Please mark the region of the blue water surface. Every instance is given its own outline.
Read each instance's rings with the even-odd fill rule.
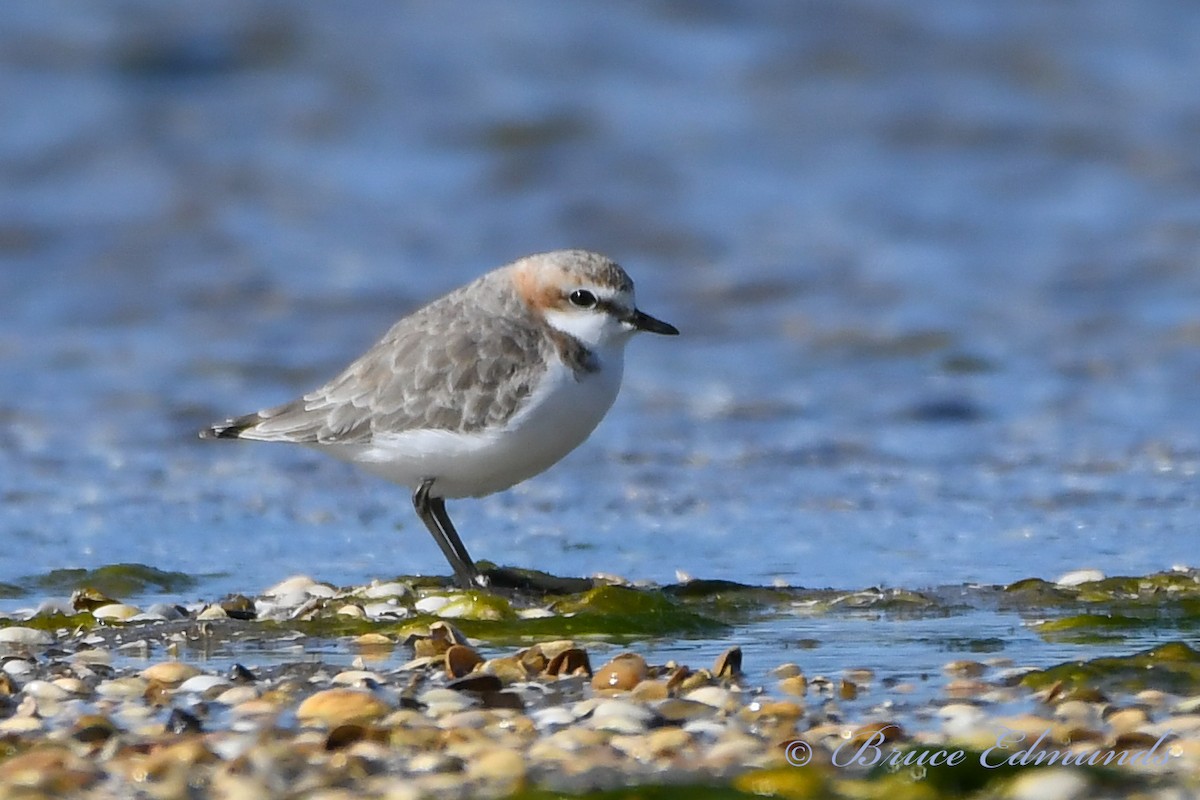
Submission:
[[[568,246],[598,249],[620,260],[637,280],[640,305],[682,329],[679,339],[642,338],[630,344],[623,396],[590,441],[549,472],[507,493],[450,506],[474,557],[577,576],[603,572],[665,583],[682,573],[745,582],[844,587],[994,583],[1094,566],[1110,574],[1143,573],[1197,560],[1196,470],[1200,467],[1200,94],[1200,8],[1191,4],[953,2],[937,9],[887,2],[393,4],[229,2],[8,3],[0,15],[0,463],[0,582],[56,570],[133,561],[202,577],[197,596],[257,591],[294,572],[345,585],[398,574],[448,572],[411,509],[406,491],[299,448],[196,440],[203,424],[287,400],[329,378],[406,311],[522,254]]]

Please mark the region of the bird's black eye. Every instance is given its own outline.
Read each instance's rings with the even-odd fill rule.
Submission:
[[[592,292],[582,289],[577,289],[570,294],[568,298],[572,305],[581,308],[591,308],[595,306],[597,302],[597,298]]]

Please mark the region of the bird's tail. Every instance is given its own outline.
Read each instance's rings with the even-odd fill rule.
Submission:
[[[242,438],[242,434],[258,425],[264,418],[258,413],[253,413],[236,418],[228,419],[223,422],[214,424],[207,428],[203,429],[199,432],[199,439],[235,439]]]

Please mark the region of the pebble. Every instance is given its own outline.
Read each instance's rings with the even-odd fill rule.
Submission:
[[[475,700],[464,693],[444,688],[434,688],[425,691],[417,697],[418,702],[426,706],[426,712],[432,716],[440,716],[464,710],[477,704]]]
[[[648,670],[646,662],[641,656],[631,653],[626,653],[617,656],[594,672],[591,684],[594,689],[608,689],[621,691],[630,690],[647,677]]]
[[[541,730],[570,725],[575,721],[576,717],[571,711],[562,706],[551,706],[534,711],[530,716],[536,727]]]
[[[391,708],[371,692],[342,688],[322,690],[306,698],[296,710],[297,719],[306,724],[320,724],[330,727],[352,723],[368,722],[384,716]]]
[[[779,683],[779,690],[786,694],[799,697],[803,697],[807,694],[808,688],[808,681],[803,675],[797,674],[782,679]]]
[[[185,796],[196,791],[236,800],[274,795],[280,787],[315,800],[473,796],[499,797],[530,790],[577,795],[628,786],[675,785],[680,781],[762,788],[764,794],[802,798],[873,795],[885,778],[829,767],[832,749],[882,736],[889,746],[991,746],[1001,725],[1034,738],[1045,731],[1072,738],[1072,748],[1146,748],[1169,730],[1170,763],[1153,771],[1124,769],[1119,778],[1149,800],[1167,800],[1174,778],[1200,771],[1200,699],[1147,690],[1134,696],[1115,688],[1030,691],[1017,683],[1023,669],[1008,661],[952,661],[908,687],[934,699],[920,706],[895,679],[879,679],[871,669],[828,666],[832,677],[807,680],[796,663],[743,675],[736,648],[730,648],[708,669],[674,662],[649,664],[641,654],[623,653],[592,672],[587,639],[538,642],[518,650],[489,643],[470,645],[460,632],[439,620],[423,635],[387,625],[362,637],[344,639],[354,664],[341,669],[303,652],[308,640],[272,629],[269,642],[275,653],[295,648],[297,660],[206,671],[171,657],[178,653],[199,656],[195,643],[221,642],[212,632],[231,630],[251,647],[238,657],[253,659],[262,637],[252,620],[164,626],[159,622],[39,634],[47,652],[10,651],[0,674],[0,731],[12,752],[0,761],[0,787],[19,777],[21,796]],[[305,618],[331,619],[338,608],[357,607],[358,600],[407,613],[411,589],[401,582],[338,592],[327,586],[297,581],[285,590],[301,600]],[[1077,769],[1042,768],[1022,771],[987,786],[991,797],[1085,800],[1099,779]],[[784,744],[802,737],[816,751],[814,769],[785,767]],[[477,603],[472,595],[449,593],[421,598],[442,603]],[[1026,713],[1002,717],[997,709],[1026,708]],[[207,607],[197,602],[188,612],[194,617]],[[336,602],[313,600],[323,592]]]
[[[207,694],[223,690],[230,686],[230,682],[223,677],[214,675],[198,674],[184,680],[178,687],[179,693]]]
[[[54,638],[49,632],[23,626],[8,626],[0,629],[0,645],[46,646],[54,643]]]
[[[167,661],[158,663],[146,668],[140,673],[143,678],[169,686],[176,686],[188,679],[200,674],[200,670],[192,665],[177,661]]]
[[[1102,571],[1095,569],[1080,569],[1065,573],[1057,578],[1055,582],[1058,586],[1065,587],[1075,587],[1087,583],[1105,580],[1106,576]]]
[[[135,618],[142,614],[141,610],[133,606],[119,603],[112,603],[97,607],[91,612],[93,617],[99,621],[127,621]]]
[[[375,602],[364,604],[361,608],[364,616],[369,619],[376,620],[403,619],[411,615],[410,610],[406,607],[387,602]]]
[[[696,689],[685,695],[684,699],[703,704],[722,711],[729,711],[734,709],[738,704],[734,698],[734,694],[728,690],[721,687],[709,686]]]
[[[392,581],[383,583],[377,582],[373,582],[361,593],[364,598],[371,599],[402,598],[407,598],[413,596],[413,590],[411,586],[404,583]]]
[[[643,705],[620,699],[609,699],[597,703],[591,712],[590,721],[592,727],[598,730],[605,730],[623,733],[639,732],[645,730],[655,718],[654,712]]]
[[[437,614],[450,603],[450,598],[438,595],[421,598],[413,605],[417,611],[428,614]]]
[[[1011,800],[1076,800],[1084,797],[1091,792],[1091,782],[1082,771],[1059,767],[1046,767],[1027,770],[1018,774],[1009,787],[1006,796]]]

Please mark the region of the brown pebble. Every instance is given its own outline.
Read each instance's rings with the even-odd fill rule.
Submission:
[[[771,676],[781,679],[796,677],[802,675],[802,670],[797,664],[789,662],[776,667],[770,671]]]
[[[481,693],[499,692],[503,687],[503,683],[499,677],[493,674],[483,673],[474,673],[461,678],[454,679],[447,683],[446,688],[458,691]]]
[[[615,657],[609,662],[594,672],[591,684],[593,688],[599,690],[630,690],[646,678],[648,669],[645,661],[641,656],[634,653],[624,653]]]
[[[177,661],[164,661],[143,669],[140,675],[150,681],[173,687],[192,677],[200,674],[200,670],[192,665]]]
[[[897,723],[880,721],[868,723],[855,729],[851,735],[850,740],[852,744],[859,745],[873,738],[878,742],[879,737],[886,743],[905,739],[907,736],[902,728]]]
[[[583,649],[571,647],[559,650],[549,661],[543,670],[544,674],[555,676],[574,675],[582,674],[591,677],[593,673],[587,653]]]
[[[506,685],[526,680],[531,677],[525,665],[519,658],[512,656],[490,659],[484,666],[482,671],[497,677]]]
[[[669,693],[675,694],[684,680],[690,675],[690,671],[688,667],[681,665],[671,669],[667,676],[667,685]]]
[[[659,680],[644,680],[637,685],[631,692],[631,696],[643,702],[668,699],[670,693],[666,682]]]
[[[742,652],[740,647],[734,645],[719,655],[714,664],[711,674],[721,679],[729,679],[737,677],[742,672]]]
[[[465,645],[457,644],[447,649],[444,659],[446,673],[451,678],[461,678],[472,672],[476,666],[483,663],[484,659],[474,649]]]
[[[172,694],[170,688],[158,681],[152,680],[148,682],[142,697],[149,705],[157,707],[163,707],[170,704]]]
[[[39,790],[56,795],[65,795],[87,788],[100,779],[102,773],[97,767],[76,756],[64,747],[49,745],[41,745],[14,756],[0,763],[0,784],[10,787],[17,787],[26,791]],[[27,796],[19,791],[15,796]]]
[[[1115,733],[1120,734],[1130,733],[1149,722],[1149,718],[1146,712],[1139,708],[1127,708],[1116,710],[1107,715],[1106,721]]]
[[[516,657],[530,674],[538,674],[544,672],[550,659],[545,654],[540,645],[536,644],[518,652]]]
[[[360,635],[354,639],[354,644],[361,648],[391,648],[394,643],[391,638],[383,634],[374,632],[368,632]]]
[[[332,727],[345,724],[371,721],[383,716],[390,710],[388,705],[371,693],[354,689],[334,688],[318,692],[305,699],[296,710],[296,716],[302,722],[308,724],[317,723]]]
[[[515,750],[490,745],[482,753],[470,759],[467,765],[467,775],[476,779],[497,782],[514,789],[524,779],[527,769],[524,754]]]
[[[849,680],[844,679],[839,682],[838,692],[841,700],[853,700],[857,698],[859,693],[858,685]]]
[[[710,685],[713,681],[712,674],[706,669],[700,669],[686,675],[678,684],[676,691],[681,694],[685,694],[696,689]]]
[[[744,716],[754,720],[769,719],[773,718],[780,719],[797,719],[804,716],[805,707],[792,701],[770,701],[757,704],[757,708],[746,707]]]
[[[802,697],[807,694],[808,682],[806,678],[802,675],[796,675],[791,677],[785,678],[779,682],[779,687],[782,692],[790,695]]]

